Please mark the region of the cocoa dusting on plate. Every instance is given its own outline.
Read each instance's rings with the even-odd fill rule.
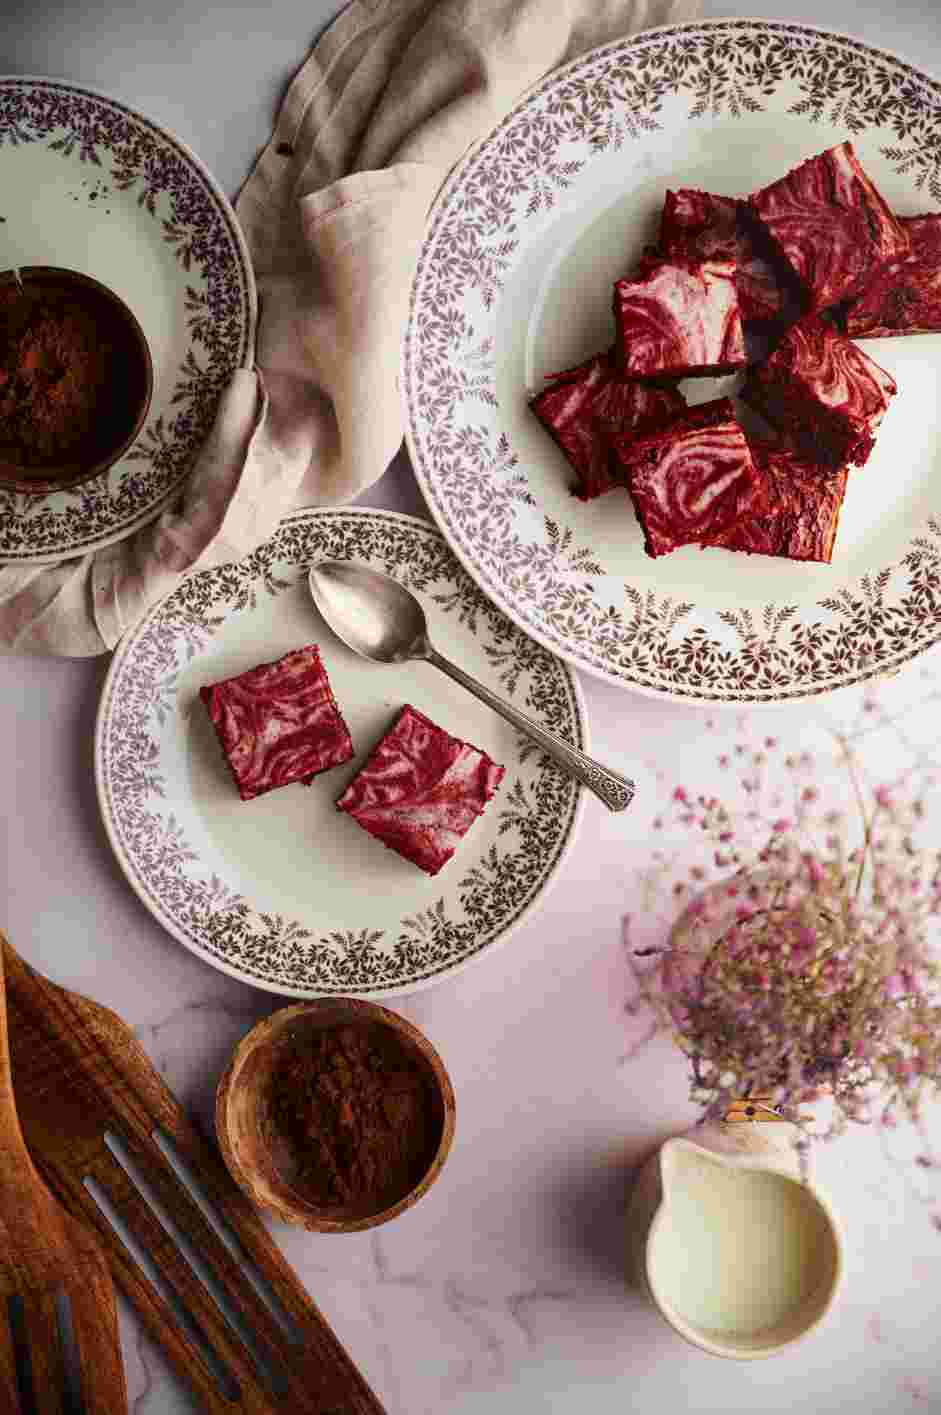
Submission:
[[[101,299],[87,301],[60,288],[32,285],[27,281],[22,291],[15,283],[0,288],[0,457],[25,468],[37,469],[88,458],[119,441],[128,425],[127,337]]]
[[[377,1212],[404,1197],[422,1180],[434,1157],[442,1134],[442,1113],[424,1064],[385,1027],[370,1024],[337,1026],[313,1034],[289,1050],[272,1074],[271,1123],[290,1148],[297,1168],[292,1183],[310,1203],[324,1207],[355,1207]]]

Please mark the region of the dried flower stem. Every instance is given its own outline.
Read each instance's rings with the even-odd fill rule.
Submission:
[[[757,808],[765,764],[777,744],[768,738],[762,752],[739,752],[747,810],[737,813],[716,798],[674,791],[677,822],[712,847],[710,865],[694,864],[673,895],[689,902],[654,970],[639,982],[641,994],[690,1061],[693,1096],[709,1118],[723,1114],[737,1096],[771,1095],[775,1108],[798,1123],[804,1145],[810,1120],[800,1107],[826,1092],[834,1101],[834,1118],[827,1135],[840,1133],[849,1121],[868,1122],[876,1096],[882,1095],[882,1123],[892,1124],[899,1112],[919,1126],[924,1096],[941,1086],[941,972],[932,937],[941,907],[941,852],[916,849],[912,836],[923,806],[883,787],[865,792],[848,739],[837,740],[862,830],[861,845],[847,844],[848,821],[838,812],[819,808],[813,761],[806,753],[784,759],[795,775],[793,818],[780,817],[779,795],[770,817]]]

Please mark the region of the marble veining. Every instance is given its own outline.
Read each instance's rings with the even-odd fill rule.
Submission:
[[[275,1226],[275,1239],[392,1415],[635,1415],[686,1410],[701,1415],[892,1415],[941,1409],[937,1337],[941,1324],[941,1171],[915,1163],[923,1141],[859,1129],[817,1156],[817,1168],[847,1226],[847,1283],[827,1324],[791,1352],[745,1369],[692,1350],[665,1328],[624,1279],[624,1207],[635,1165],[652,1146],[693,1122],[683,1061],[633,1006],[621,919],[628,915],[632,940],[657,937],[648,868],[651,825],[668,784],[709,788],[716,757],[743,733],[774,736],[814,751],[838,732],[851,736],[871,781],[941,776],[941,656],[935,652],[871,689],[851,689],[829,699],[747,713],[668,705],[583,679],[594,754],[633,775],[636,764],[646,771],[632,809],[616,818],[589,802],[583,828],[554,891],[506,947],[445,985],[391,1004],[429,1033],[450,1071],[457,1098],[456,1142],[441,1178],[418,1207],[377,1233],[334,1237]],[[99,822],[91,771],[95,711],[105,663],[0,658],[0,732],[7,743],[4,814],[5,928],[25,958],[49,976],[114,1008],[131,1026],[177,1096],[206,1131],[211,1127],[213,1089],[237,1040],[280,1002],[213,971],[162,933],[116,869]],[[340,0],[284,0],[253,27],[225,0],[181,0],[161,28],[116,13],[111,0],[87,0],[81,7],[22,6],[6,37],[10,72],[74,73],[142,104],[155,92],[164,118],[191,139],[227,191],[234,192],[269,133],[276,90]],[[936,8],[931,0],[904,0],[877,13],[840,1],[824,22],[941,69]],[[121,1298],[120,1318],[132,1415],[194,1415],[198,1408]],[[401,457],[363,503],[421,513],[415,482]],[[705,0],[708,17],[737,12],[781,20],[778,0],[732,5]],[[788,0],[788,21],[821,23],[819,2]],[[222,62],[237,102],[205,76]],[[932,790],[927,828],[941,831],[941,804]],[[928,1131],[941,1152],[941,1119],[934,1109]]]

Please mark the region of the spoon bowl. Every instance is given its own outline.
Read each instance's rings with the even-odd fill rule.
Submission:
[[[420,603],[409,590],[391,577],[366,567],[347,562],[326,561],[312,566],[309,572],[309,586],[316,606],[335,634],[356,654],[376,662],[390,664],[425,658],[430,647],[425,613]]]
[[[379,664],[398,664],[414,660],[428,662],[449,676],[531,738],[568,773],[591,790],[613,811],[625,810],[634,797],[634,782],[601,764],[540,725],[439,653],[430,642],[425,612],[418,598],[391,576],[350,561],[320,561],[309,568],[309,586],[314,603],[333,633],[355,653]]]

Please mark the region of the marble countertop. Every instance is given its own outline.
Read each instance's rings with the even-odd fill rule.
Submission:
[[[643,761],[651,787],[628,814],[614,817],[589,800],[579,839],[549,900],[502,951],[442,986],[392,1004],[426,1031],[446,1061],[458,1098],[456,1145],[441,1178],[421,1204],[387,1227],[360,1235],[322,1237],[275,1225],[277,1240],[392,1415],[502,1415],[579,1410],[584,1415],[663,1409],[712,1413],[804,1410],[824,1415],[894,1415],[912,1408],[941,1409],[941,1373],[935,1356],[941,1309],[941,1173],[915,1166],[911,1137],[859,1130],[819,1153],[817,1167],[847,1225],[846,1282],[837,1306],[821,1330],[774,1360],[738,1365],[700,1354],[672,1334],[624,1281],[624,1210],[630,1174],[641,1154],[694,1119],[682,1057],[661,1040],[649,1041],[629,1011],[632,989],[621,922],[645,911],[652,822],[668,786],[707,771],[723,751],[770,737],[826,758],[835,732],[849,735],[872,781],[930,777],[940,767],[941,654],[933,653],[875,689],[851,689],[822,701],[743,714],[663,704],[584,679],[594,750],[601,759]],[[215,1084],[236,1041],[279,1001],[213,971],[165,935],[124,882],[102,833],[92,779],[92,730],[107,661],[56,661],[0,658],[0,738],[9,745],[2,824],[5,901],[2,923],[22,955],[49,976],[112,1007],[128,1021],[178,1097],[208,1128]],[[278,95],[335,6],[331,0],[253,8],[239,0],[178,0],[160,7],[108,0],[32,5],[10,0],[5,31],[6,71],[57,74],[95,83],[136,103],[190,141],[232,193],[268,134]],[[874,0],[782,7],[756,1],[739,13],[830,24],[941,71],[941,29],[933,0],[901,0],[894,13]],[[125,1358],[134,1415],[172,1415],[197,1408],[122,1301]],[[422,506],[408,467],[400,459],[363,502],[419,512]],[[227,73],[224,91],[207,91],[204,74]],[[707,15],[734,13],[739,6],[706,5]],[[941,1142],[941,1113],[931,1123]]]

